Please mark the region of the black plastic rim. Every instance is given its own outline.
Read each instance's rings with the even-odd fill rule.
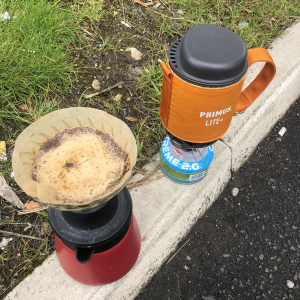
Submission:
[[[110,249],[119,243],[125,236],[131,224],[132,208],[132,200],[129,191],[125,187],[121,192],[108,201],[106,205],[98,210],[87,214],[78,214],[77,212],[63,211],[49,208],[49,216],[50,224],[54,232],[67,247],[74,251],[78,248],[95,248],[94,253],[99,253]]]
[[[171,144],[175,147],[183,150],[190,151],[188,150],[192,151],[192,149],[195,149],[207,147],[215,143],[217,140],[212,141],[207,143],[195,143],[184,141],[178,138],[167,131],[168,135],[169,135]]]

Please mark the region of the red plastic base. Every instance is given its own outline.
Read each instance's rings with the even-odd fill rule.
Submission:
[[[132,214],[130,227],[124,238],[115,246],[105,252],[94,254],[88,263],[82,264],[77,261],[75,252],[62,243],[60,239],[55,235],[57,257],[61,265],[68,275],[75,280],[88,285],[104,285],[116,281],[128,273],[135,263],[139,255],[141,244],[141,236],[139,228],[134,215]]]

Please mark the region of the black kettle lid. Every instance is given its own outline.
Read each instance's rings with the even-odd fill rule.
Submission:
[[[247,71],[248,67],[247,54],[247,48],[243,39],[229,29],[214,25],[203,24],[193,26],[188,30],[184,37],[179,39],[172,44],[169,50],[168,55],[170,65],[174,73],[182,79],[196,85],[211,87],[219,87],[232,84],[240,80]]]

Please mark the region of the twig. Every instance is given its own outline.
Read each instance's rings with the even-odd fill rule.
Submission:
[[[190,239],[182,246],[181,247],[168,261],[166,264],[167,265],[177,254],[189,241]]]
[[[77,31],[76,33],[79,39],[83,42],[84,42],[79,33]]]
[[[124,54],[120,51],[118,51],[116,52],[124,57],[128,58],[132,61],[134,60],[130,57]]]
[[[50,58],[47,56],[43,56],[46,58],[54,62],[56,62],[56,60]]]
[[[81,29],[91,36],[94,37],[94,35],[88,31],[81,27],[80,26]]]
[[[35,212],[44,210],[48,208],[47,206],[43,206],[39,208],[25,209],[19,212],[18,215],[22,215]]]
[[[44,241],[44,239],[39,238],[31,236],[25,235],[20,234],[6,231],[0,230],[0,233],[7,235],[11,235],[20,237],[33,239],[38,240]]]
[[[164,175],[162,175],[157,177],[156,177],[152,179],[150,179],[146,181],[140,181],[136,182],[126,185],[126,186],[128,189],[142,184],[147,183],[160,178],[164,177]]]
[[[121,81],[116,84],[110,87],[109,87],[106,89],[96,93],[88,95],[84,95],[83,97],[87,99],[93,97],[97,95],[99,95],[103,93],[105,93],[109,91],[114,88],[115,88],[124,84],[124,83],[125,82]]]
[[[142,182],[146,180],[148,178],[156,171],[160,168],[160,165],[159,165],[155,167],[151,172],[141,179],[136,181],[129,184],[130,185]]]
[[[133,2],[141,5],[145,7],[149,7],[147,6],[152,5],[155,4],[151,2],[149,3],[145,3],[141,1],[137,0],[133,0]]]
[[[147,175],[143,178],[137,181],[138,182],[144,181],[157,171],[160,167],[160,165],[157,166]]]

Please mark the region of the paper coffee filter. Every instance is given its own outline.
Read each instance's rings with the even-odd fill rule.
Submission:
[[[117,118],[112,116],[101,110],[90,108],[68,108],[53,112],[42,117],[25,129],[19,136],[16,141],[12,159],[12,164],[15,180],[25,193],[47,206],[63,210],[77,210],[89,208],[95,206],[108,200],[122,189],[130,177],[136,162],[137,152],[136,141],[130,129],[124,122]],[[84,127],[88,126],[110,134],[122,148],[125,153],[129,156],[130,165],[129,170],[124,176],[121,181],[100,199],[98,199],[90,203],[80,204],[72,202],[68,203],[66,202],[62,203],[53,197],[54,191],[52,187],[44,186],[38,183],[32,179],[32,174],[31,170],[32,158],[34,151],[47,139],[66,128]]]

